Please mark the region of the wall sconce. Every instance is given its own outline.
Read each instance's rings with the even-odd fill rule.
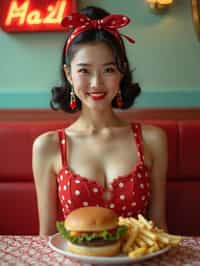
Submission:
[[[174,0],[146,0],[149,5],[149,6],[154,12],[159,13],[165,11],[172,5]]]

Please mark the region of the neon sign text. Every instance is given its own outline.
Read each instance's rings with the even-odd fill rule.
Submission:
[[[71,0],[59,0],[55,1],[45,0],[41,1],[37,0],[33,1],[29,0],[13,0],[15,1],[10,1],[10,5],[5,6],[5,3],[1,9],[5,12],[1,12],[5,15],[1,19],[1,24],[2,28],[6,31],[51,31],[58,30],[62,31],[63,29],[60,24],[63,17],[70,13],[75,11],[75,1]]]

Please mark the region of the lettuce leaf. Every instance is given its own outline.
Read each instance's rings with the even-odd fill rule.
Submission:
[[[84,233],[80,235],[75,235],[71,236],[69,231],[66,230],[64,226],[64,222],[56,222],[56,226],[59,232],[63,237],[72,242],[77,243],[81,243],[90,241],[95,239],[112,240],[117,240],[121,238],[125,233],[128,229],[128,227],[126,226],[118,226],[116,231],[115,233],[111,233],[107,231],[104,231],[100,233],[95,233],[95,232],[91,234]]]

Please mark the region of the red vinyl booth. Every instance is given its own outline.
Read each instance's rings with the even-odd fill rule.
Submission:
[[[35,138],[42,133],[52,129],[56,129],[67,126],[71,121],[71,117],[67,114],[65,119],[60,120],[28,121],[0,121],[0,145],[1,149],[0,156],[0,211],[1,215],[0,224],[0,234],[20,234],[27,235],[38,234],[38,219],[36,197],[35,189],[32,172],[32,145]],[[167,179],[167,219],[169,231],[173,233],[185,235],[199,235],[200,221],[199,203],[200,201],[200,120],[173,120],[141,119],[142,123],[157,125],[165,130],[168,138],[169,160]],[[133,122],[133,116],[130,112],[124,116],[128,120]],[[63,217],[59,214],[60,220]]]

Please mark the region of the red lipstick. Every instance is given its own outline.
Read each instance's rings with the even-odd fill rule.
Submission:
[[[101,100],[105,98],[106,94],[107,93],[102,92],[98,92],[98,94],[96,91],[95,93],[91,93],[89,94],[92,99],[96,101],[97,100]]]

